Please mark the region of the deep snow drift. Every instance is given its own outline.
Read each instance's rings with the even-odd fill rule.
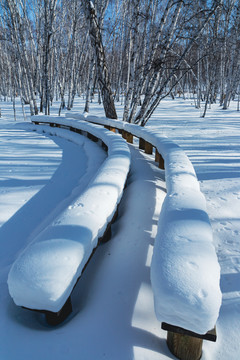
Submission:
[[[11,119],[11,108],[1,103],[3,117],[0,121],[1,150],[0,163],[1,220],[0,237],[0,266],[1,299],[0,359],[69,359],[126,359],[174,359],[166,347],[166,333],[162,331],[154,313],[153,296],[150,284],[150,265],[158,215],[165,195],[162,170],[157,169],[151,157],[140,152],[131,145],[131,151],[134,161],[112,240],[97,250],[75,291],[73,299],[74,312],[71,320],[56,329],[48,328],[40,315],[16,307],[9,296],[6,281],[9,268],[18,253],[72,198],[71,189],[78,185],[79,174],[86,169],[87,163],[100,150],[90,149],[86,150],[87,138],[81,148],[61,139],[18,130]],[[208,211],[214,232],[214,242],[221,267],[221,289],[223,293],[223,301],[217,326],[218,343],[203,342],[203,360],[238,360],[240,355],[238,335],[240,331],[239,315],[240,311],[240,217],[240,146],[239,142],[240,128],[237,111],[231,110],[225,112],[216,107],[208,111],[206,119],[199,118],[199,113],[188,100],[167,100],[162,103],[148,126],[159,130],[182,146],[194,165],[202,189],[207,199]],[[91,112],[96,115],[103,115],[102,108],[95,104]]]

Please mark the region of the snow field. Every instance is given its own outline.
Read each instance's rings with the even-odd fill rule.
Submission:
[[[132,163],[130,177],[119,208],[119,216],[112,229],[113,233],[111,241],[98,248],[72,294],[73,313],[69,321],[53,329],[48,327],[41,314],[16,307],[9,295],[7,281],[9,266],[38,231],[32,231],[44,214],[49,221],[49,209],[56,206],[58,196],[64,200],[68,189],[75,189],[82,172],[88,171],[89,161],[96,162],[100,154],[99,146],[84,137],[84,148],[61,138],[22,130],[18,132],[19,124],[23,120],[20,100],[16,99],[18,121],[14,122],[12,102],[1,102],[0,136],[1,160],[0,206],[2,219],[0,231],[0,314],[1,318],[0,335],[0,360],[26,359],[45,360],[87,359],[116,360],[128,359],[143,360],[165,360],[174,358],[167,348],[166,336],[155,316],[152,289],[150,282],[150,265],[160,209],[165,195],[164,189],[163,171],[157,168],[153,158],[136,149],[132,152]],[[239,115],[236,102],[231,102],[231,108],[225,112],[217,105],[212,105],[204,119],[200,117],[200,109],[195,109],[193,99],[164,99],[145,127],[171,139],[183,149],[193,164],[203,193],[207,201],[207,210],[213,230],[213,239],[221,269],[222,304],[217,324],[217,342],[204,341],[202,360],[240,360],[239,334],[240,330],[240,250],[240,145],[239,141],[240,133]],[[94,100],[91,106],[91,115],[104,116],[104,109]],[[74,109],[83,111],[85,99],[76,97]],[[58,114],[60,104],[55,102],[50,112]],[[119,101],[116,105],[120,119],[124,108]],[[151,210],[156,202],[158,210],[153,216]],[[152,158],[152,167],[149,166],[148,158]],[[45,220],[41,230],[50,222]],[[73,197],[79,194],[74,190]],[[30,161],[32,166],[26,166]]]
[[[104,234],[107,225],[111,220],[120,201],[130,165],[130,152],[124,140],[118,135],[112,133],[98,126],[75,121],[76,128],[92,133],[106,143],[108,147],[108,156],[101,166],[95,177],[91,181],[84,192],[45,229],[35,238],[33,243],[24,250],[11,267],[8,278],[8,285],[10,294],[17,305],[32,309],[45,310],[58,312],[65,303],[90,256],[98,243],[98,239]],[[76,142],[79,135],[69,132],[65,133],[62,129],[55,129],[50,132]],[[47,118],[47,122],[50,121],[69,126],[71,121],[65,119]],[[44,123],[45,118],[41,116],[33,119]]]

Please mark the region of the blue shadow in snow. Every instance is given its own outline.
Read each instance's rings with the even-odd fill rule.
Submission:
[[[11,217],[0,229],[0,267],[8,265],[12,263],[19,253],[31,240],[31,233],[37,228],[41,231],[61,210],[63,204],[67,205],[66,198],[71,196],[73,188],[79,184],[80,178],[84,175],[86,167],[86,156],[81,153],[81,157],[78,152],[82,151],[79,147],[69,142],[65,142],[57,137],[50,137],[62,150],[62,161],[53,176],[39,192],[34,196]],[[83,159],[83,163],[77,167],[76,164],[79,158]],[[40,181],[36,181],[37,186]]]

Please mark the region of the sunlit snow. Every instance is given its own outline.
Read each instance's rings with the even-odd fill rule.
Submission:
[[[158,169],[152,157],[138,151],[134,145],[130,146],[133,166],[119,211],[119,217],[113,228],[113,236],[110,242],[98,248],[73,293],[73,314],[68,321],[54,329],[47,327],[42,315],[19,308],[13,303],[8,293],[7,278],[11,264],[28,243],[59,214],[62,209],[70,204],[76,195],[71,193],[86,169],[86,163],[100,154],[85,137],[82,146],[52,136],[23,131],[13,120],[11,104],[1,102],[2,116],[0,120],[0,177],[0,210],[1,217],[0,240],[0,302],[1,325],[0,330],[0,358],[5,360],[26,359],[80,359],[107,359],[111,360],[134,359],[173,359],[166,345],[166,335],[155,316],[152,290],[150,280],[150,264],[160,209],[165,197],[165,184],[162,170]],[[202,360],[238,360],[240,355],[239,335],[240,329],[240,245],[240,145],[239,140],[240,134],[239,115],[233,102],[231,110],[222,111],[217,105],[208,110],[206,118],[202,119],[190,100],[166,100],[162,102],[146,127],[172,139],[183,148],[193,164],[203,193],[207,201],[207,209],[213,230],[214,245],[221,268],[221,287],[223,299],[217,324],[217,343],[204,341]],[[92,103],[91,115],[104,116],[102,107]],[[84,100],[78,98],[73,110],[82,112]],[[19,104],[17,115],[18,121],[23,121]],[[120,115],[123,108],[117,104],[117,110]]]

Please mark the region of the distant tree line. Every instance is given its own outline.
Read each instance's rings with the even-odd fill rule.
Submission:
[[[20,97],[23,105],[29,104],[32,115],[41,112],[49,115],[53,100],[60,100],[59,115],[64,108],[72,109],[75,97],[85,95],[85,111],[89,111],[89,105],[94,94],[102,101],[107,117],[116,118],[115,102],[120,101],[124,104],[123,120],[144,126],[163,98],[169,95],[173,97],[191,95],[194,99],[196,107],[201,107],[204,101],[203,113],[204,117],[208,105],[217,101],[226,110],[232,100],[240,95],[240,1],[226,0],[94,0],[0,0],[0,94],[3,100],[10,96],[14,103],[16,95]]]

